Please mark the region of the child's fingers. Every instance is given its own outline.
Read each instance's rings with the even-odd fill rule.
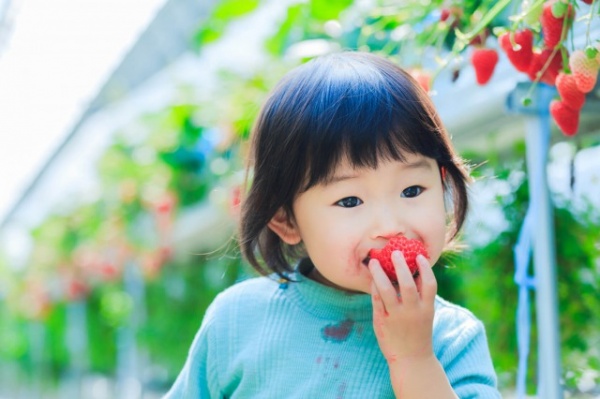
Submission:
[[[399,290],[402,303],[409,304],[414,304],[418,302],[419,298],[419,294],[413,277],[403,255],[400,251],[392,251],[392,259],[398,279]]]
[[[429,302],[433,302],[437,293],[437,281],[434,274],[431,266],[428,260],[422,255],[418,255],[416,259],[419,268],[420,280],[420,285],[419,290],[424,301]]]
[[[391,309],[393,305],[398,303],[397,291],[383,270],[379,262],[375,259],[371,259],[369,262],[369,269],[372,275],[373,279],[373,283],[376,287],[383,304],[383,305],[386,310]]]
[[[384,315],[386,312],[382,299],[379,293],[376,285],[374,281],[372,281],[371,284],[371,295],[373,310],[374,314],[379,314]]]

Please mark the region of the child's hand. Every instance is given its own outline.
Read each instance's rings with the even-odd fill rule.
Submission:
[[[369,268],[373,277],[371,289],[373,308],[373,319],[374,329],[380,348],[390,367],[397,362],[403,364],[433,357],[432,336],[435,297],[437,292],[437,282],[427,259],[420,254],[417,258],[419,276],[414,280],[401,252],[395,250],[392,254],[392,258],[398,279],[398,288],[392,284],[376,259],[370,259]]]

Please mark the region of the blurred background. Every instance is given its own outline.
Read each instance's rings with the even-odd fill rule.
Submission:
[[[519,359],[517,338],[519,285],[515,283],[514,249],[530,201],[525,137],[533,119],[546,121],[549,137],[546,183],[551,197],[561,364],[561,384],[567,397],[600,398],[600,105],[598,84],[585,95],[585,104],[567,116],[575,132],[538,97],[539,92],[559,98],[547,53],[538,70],[518,72],[499,42],[504,30],[531,29],[539,57],[546,51],[542,24],[545,1],[432,0],[428,1],[324,0],[83,0],[0,0],[0,398],[157,398],[167,391],[180,371],[206,308],[219,291],[253,274],[239,257],[235,233],[251,125],[268,91],[287,70],[315,56],[346,48],[384,54],[406,69],[428,90],[461,155],[473,165],[472,210],[462,237],[466,250],[443,258],[435,269],[442,297],[470,308],[485,324],[500,387],[508,398],[515,392]],[[592,60],[600,35],[599,3],[570,0],[575,17],[568,25],[556,60],[567,70],[570,54],[587,49]],[[528,395],[535,397],[539,377],[537,338],[545,327],[536,325],[535,290],[531,289],[530,353],[525,364]],[[473,55],[484,48],[497,54],[485,82]]]

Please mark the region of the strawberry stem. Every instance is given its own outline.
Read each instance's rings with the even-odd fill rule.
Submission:
[[[431,79],[432,83],[441,72],[449,64],[451,60],[455,58],[465,49],[472,39],[482,32],[498,14],[500,14],[511,2],[511,0],[501,0],[494,5],[483,17],[479,22],[469,33],[465,34],[457,32],[457,39],[450,53],[440,61],[440,66],[433,72]]]
[[[560,39],[561,44],[554,47],[551,54],[546,61],[542,68],[537,74],[524,99],[529,99],[533,91],[537,86],[545,72],[551,64],[557,52],[564,49],[564,45],[561,43],[565,40],[568,24],[569,26],[569,18],[570,16],[567,8],[567,12],[563,19],[563,24]],[[564,62],[565,58],[566,49],[562,54],[563,58],[563,70],[565,70],[565,64],[567,65],[569,64]]]
[[[590,35],[591,26],[591,22],[593,18],[596,5],[598,2],[597,0],[593,0],[590,6],[590,11],[587,17],[588,17],[586,33],[586,46],[589,46],[591,42]]]

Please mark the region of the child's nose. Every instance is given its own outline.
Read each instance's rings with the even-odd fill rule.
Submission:
[[[387,239],[401,234],[405,234],[406,230],[406,224],[403,216],[398,208],[393,206],[379,205],[373,209],[372,230],[371,235],[373,239],[383,238]]]

